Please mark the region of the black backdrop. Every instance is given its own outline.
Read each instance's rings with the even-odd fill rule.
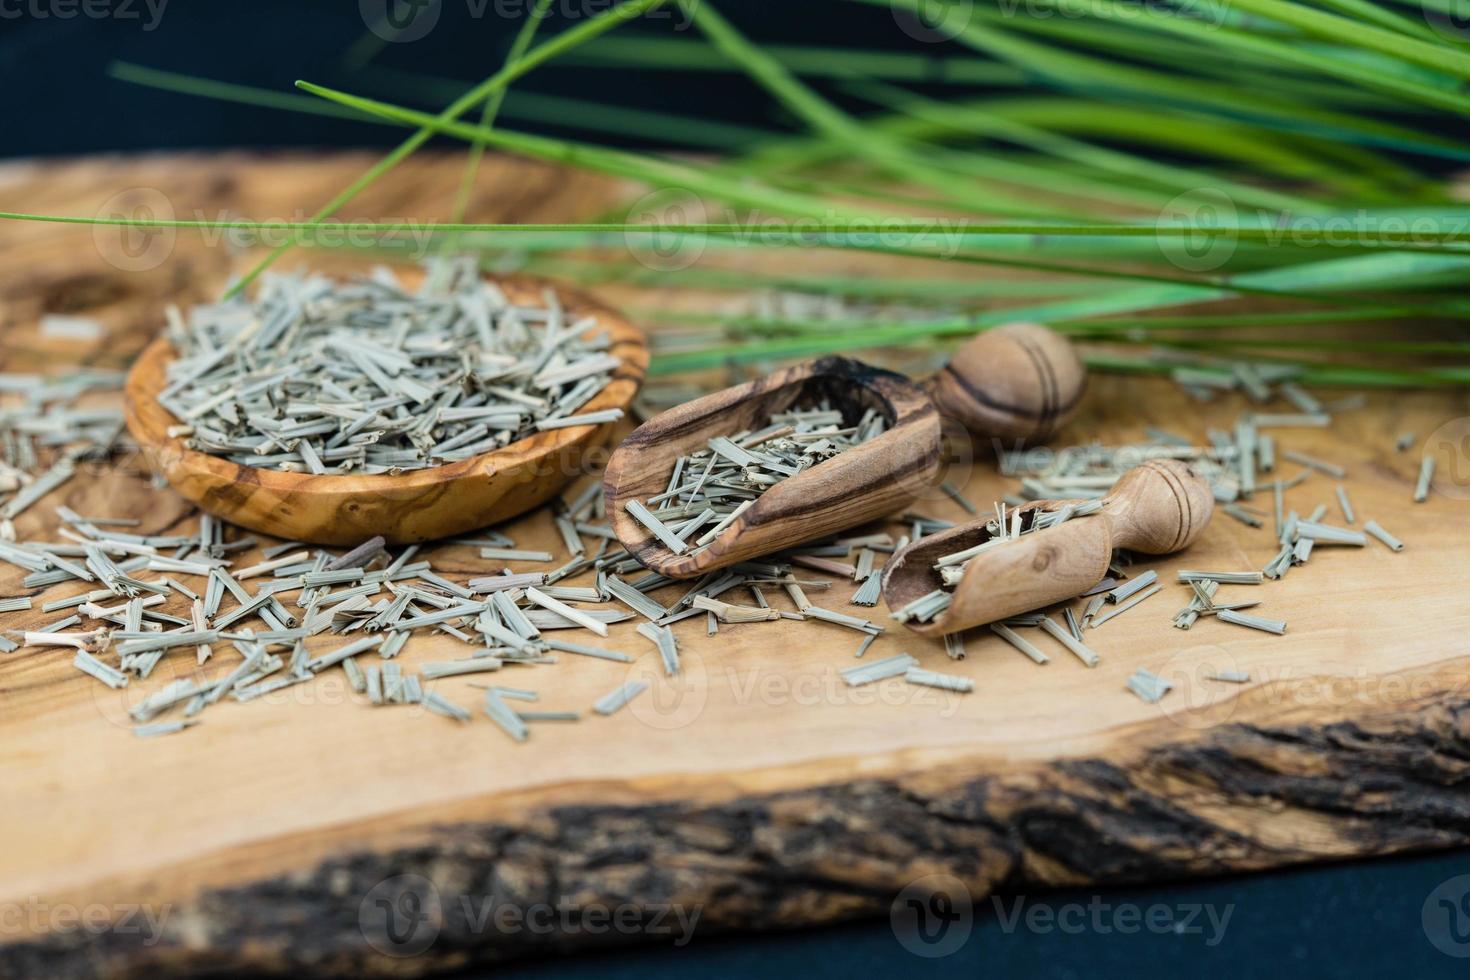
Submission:
[[[0,155],[13,156],[195,147],[384,145],[399,135],[389,128],[240,105],[148,89],[111,78],[106,69],[114,60],[287,92],[298,78],[407,104],[415,100],[364,78],[376,66],[450,77],[471,84],[496,70],[524,18],[531,0],[438,0],[438,20],[423,38],[380,45],[367,70],[349,64],[363,50],[381,0],[0,0]],[[762,93],[735,74],[646,72],[552,66],[517,83],[526,90],[778,127],[785,122]],[[959,49],[916,40],[901,29],[890,9],[836,0],[723,0],[720,10],[756,41],[859,46],[935,54]],[[542,37],[607,7],[611,0],[554,0]],[[669,12],[661,19],[619,27],[617,31],[676,37],[683,16]],[[552,119],[539,124],[516,120],[515,128],[560,131]]]

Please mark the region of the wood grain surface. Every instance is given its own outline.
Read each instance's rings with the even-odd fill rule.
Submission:
[[[698,911],[693,937],[883,914],[902,888],[931,874],[953,875],[977,902],[991,889],[1166,879],[1465,844],[1470,831],[1470,606],[1462,595],[1470,533],[1464,459],[1449,460],[1428,503],[1409,502],[1425,437],[1470,415],[1466,393],[1370,393],[1366,409],[1340,414],[1331,430],[1281,430],[1280,445],[1342,463],[1360,520],[1373,517],[1406,542],[1406,550],[1319,548],[1308,565],[1256,590],[1263,613],[1290,623],[1279,638],[1204,619],[1186,634],[1169,626],[1188,594],[1176,585],[1087,636],[1103,662],[1090,671],[1060,648],[1039,667],[991,636],[969,637],[967,660],[951,663],[939,642],[890,628],[867,657],[909,652],[924,666],[973,678],[976,692],[963,696],[890,682],[849,689],[836,673],[852,664],[858,636],[833,624],[784,621],[682,631],[684,674],[666,680],[651,647],[623,623],[605,644],[637,655],[632,665],[569,657],[506,679],[541,691],[541,708],[579,710],[627,679],[648,679],[653,689],[616,716],[538,727],[528,743],[516,746],[481,718],[463,727],[411,708],[370,708],[334,673],[247,705],[222,704],[189,733],[145,742],[128,734],[124,709],[146,689],[112,692],[72,669],[64,653],[28,650],[0,656],[0,977],[171,976],[207,969],[303,976],[400,976],[524,955],[628,942],[675,942],[658,910]],[[0,229],[0,369],[61,371],[74,364],[123,368],[155,334],[164,304],[211,297],[240,256],[182,233],[154,268],[125,270],[149,245],[72,227],[8,225]],[[322,158],[173,157],[24,164],[0,168],[0,208],[92,215],[120,190],[153,207],[274,217],[312,209],[368,166],[369,156]],[[1199,438],[1246,407],[1228,398],[1202,408],[1164,382],[1097,378],[1058,443],[1138,441],[1153,423]],[[81,513],[138,518],[147,533],[185,532],[196,526],[192,506],[125,461],[75,480],[19,521],[23,539],[54,528],[49,504],[64,502]],[[494,161],[474,213],[500,220],[572,220],[597,215],[622,188],[528,164]],[[417,156],[358,202],[348,217],[430,216],[448,212],[458,180],[459,159]],[[1275,553],[1271,533],[1218,516],[1190,550],[1149,564],[1168,583],[1178,568],[1260,568]],[[381,905],[419,896],[428,943],[409,957],[383,951]],[[514,909],[574,909],[569,927],[495,926],[472,912],[488,901]],[[43,337],[36,322],[45,311],[97,316],[108,330],[96,343]],[[1015,488],[981,459],[948,475],[982,506]],[[521,547],[561,550],[544,509],[506,528]],[[441,573],[460,580],[486,569],[471,547],[425,549]],[[617,307],[677,309],[692,298],[616,288],[597,291]],[[1173,680],[1177,688],[1156,705],[1133,697],[1124,682],[1140,666]],[[1288,505],[1302,512],[1332,501],[1333,481],[1316,475],[1288,492]],[[407,666],[458,655],[455,641],[418,637],[402,654]],[[633,909],[630,928],[587,928],[591,909]],[[937,493],[914,506],[941,518],[963,520],[961,508]],[[825,271],[862,276],[871,263],[812,256]],[[469,679],[435,682],[452,701],[477,703]],[[1249,671],[1251,684],[1218,685],[1205,678],[1218,670]],[[852,584],[837,583],[820,601],[845,611]],[[8,628],[48,621],[39,611],[5,616]],[[0,568],[0,592],[19,592],[20,572]],[[1414,452],[1394,450],[1402,431],[1419,434]],[[160,921],[157,933],[138,927],[140,907]],[[170,657],[156,682],[188,670]]]

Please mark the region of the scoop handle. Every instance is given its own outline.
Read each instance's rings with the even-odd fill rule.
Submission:
[[[1104,513],[1108,514],[1113,530],[1113,547],[1149,554],[1162,555],[1183,549],[1197,539],[1213,515],[1214,497],[1208,481],[1190,463],[1172,459],[1152,459],[1129,470],[1116,482],[1105,500]]]
[[[959,421],[976,439],[1027,443],[1044,441],[1072,417],[1085,391],[1087,372],[1070,341],[1053,330],[1035,323],[1012,323],[983,331],[960,347],[942,369],[926,383],[940,415]]]
[[[1106,575],[1113,551],[1121,548],[1148,554],[1167,554],[1188,546],[1199,537],[1213,514],[1214,499],[1207,480],[1190,465],[1179,460],[1150,460],[1128,471],[1116,482],[1097,513],[1026,534],[971,559],[945,613],[928,624],[908,624],[916,633],[938,635],[990,623],[1071,599],[1094,586]],[[884,595],[892,609],[931,590],[936,584],[931,564],[943,554],[976,544],[985,537],[983,518],[916,542],[894,555],[884,581]],[[1082,501],[1034,501],[1022,510],[1056,510]]]

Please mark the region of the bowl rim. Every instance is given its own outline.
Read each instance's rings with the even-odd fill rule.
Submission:
[[[327,474],[295,473],[246,465],[185,447],[184,437],[167,435],[168,426],[184,424],[155,398],[166,383],[166,368],[176,355],[166,336],[158,336],[141,352],[129,370],[125,385],[125,423],[144,452],[169,454],[171,460],[156,468],[166,474],[180,466],[229,483],[253,483],[264,489],[300,492],[308,485],[313,493],[401,492],[484,475],[513,466],[532,464],[580,445],[609,423],[589,423],[533,432],[508,445],[459,461],[392,474]],[[482,278],[512,293],[530,292],[538,298],[549,288],[568,315],[578,318],[595,317],[597,321],[588,331],[604,330],[612,341],[609,351],[621,361],[608,384],[580,410],[585,413],[610,408],[627,408],[635,398],[646,375],[650,355],[645,334],[618,311],[580,289],[548,278],[524,275],[495,276],[485,273]]]

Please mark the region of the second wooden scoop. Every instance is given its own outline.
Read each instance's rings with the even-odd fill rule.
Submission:
[[[672,578],[690,578],[885,517],[911,503],[923,490],[934,486],[942,463],[942,418],[956,419],[976,440],[1033,441],[1044,439],[1073,414],[1085,385],[1085,370],[1068,340],[1043,326],[1018,323],[989,330],[966,342],[936,376],[924,384],[847,358],[827,357],[773,373],[765,378],[716,392],[664,412],[640,426],[613,453],[604,476],[608,517],[621,543],[648,568]],[[773,413],[826,400],[851,426],[870,408],[888,421],[885,433],[774,485],[704,549],[675,554],[627,512],[628,501],[644,501],[664,492],[677,458],[705,446],[709,438],[762,427]]]
[[[970,558],[948,609],[931,622],[907,624],[922,635],[940,635],[990,623],[1073,598],[1089,590],[1107,575],[1112,554],[1118,548],[1157,556],[1181,550],[1196,540],[1212,516],[1215,501],[1207,481],[1189,464],[1176,460],[1150,460],[1120,476],[1098,512],[1022,535]],[[883,594],[889,609],[896,610],[942,587],[935,563],[943,556],[965,551],[992,538],[986,520],[958,526],[920,540],[895,553],[884,572]],[[1037,501],[1023,506],[1023,522],[1030,522],[1038,512],[1056,510],[1082,501]]]

